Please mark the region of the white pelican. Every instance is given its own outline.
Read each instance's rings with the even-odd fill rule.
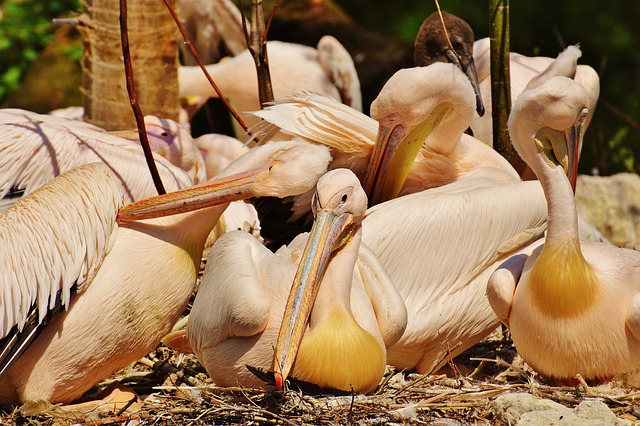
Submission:
[[[278,41],[269,41],[267,45],[271,78],[275,98],[277,99],[305,91],[326,95],[361,110],[362,105],[359,81],[352,59],[336,39],[330,36],[324,36],[320,41],[317,49],[303,45]],[[261,109],[258,97],[258,86],[255,65],[250,53],[246,50],[238,55],[207,66],[207,70],[224,95],[233,101],[234,107],[240,113]],[[206,99],[217,95],[199,66],[180,66],[179,71],[180,97],[198,97]],[[254,125],[259,121],[254,117],[248,117],[247,124]]]
[[[518,152],[535,173],[543,187],[548,204],[548,228],[545,243],[530,256],[512,260],[490,278],[487,294],[496,313],[510,329],[517,351],[528,364],[543,375],[562,382],[575,381],[577,373],[587,380],[605,380],[620,372],[640,367],[640,253],[606,244],[581,242],[578,237],[577,213],[573,195],[577,174],[577,153],[580,127],[587,114],[591,99],[581,85],[565,77],[553,77],[537,88],[522,93],[512,111],[509,123],[512,141]]]
[[[152,350],[181,315],[193,290],[206,237],[230,201],[253,196],[285,196],[309,190],[326,170],[330,157],[326,148],[301,142],[283,142],[256,148],[227,167],[221,176],[204,185],[138,202],[121,208],[116,222],[116,211],[123,198],[122,190],[116,191],[117,178],[102,165],[94,165],[61,179],[23,198],[0,214],[0,286],[2,298],[2,379],[0,383],[0,404],[37,399],[66,403],[76,399],[96,383]],[[21,338],[34,327],[40,327],[39,335],[29,335],[26,339],[34,338],[30,346],[14,358],[15,350],[24,349]],[[67,310],[50,318],[47,310],[61,305]],[[71,299],[70,292],[76,281],[78,295]]]
[[[223,170],[227,165],[247,152],[249,148],[239,140],[235,138],[221,134],[211,133],[202,135],[194,139],[194,141],[203,157],[207,176],[207,179],[211,179]],[[230,203],[219,223],[211,236],[206,243],[206,247],[210,247],[215,240],[222,233],[232,230],[244,230],[259,238],[260,226],[258,214],[255,208],[252,204],[240,201]]]
[[[389,79],[371,106],[371,118],[359,112],[324,97],[313,95],[292,96],[253,114],[272,124],[265,131],[279,130],[286,135],[291,135],[331,147],[334,160],[331,167],[349,167],[364,181],[368,170],[387,170],[378,176],[371,175],[369,185],[380,188],[381,194],[376,194],[369,202],[373,204],[396,196],[446,184],[456,180],[478,167],[493,167],[511,174],[514,180],[519,180],[519,176],[504,158],[481,142],[464,133],[474,115],[474,93],[468,78],[453,64],[435,63],[428,66],[400,70]],[[386,161],[381,157],[389,145]],[[375,144],[380,145],[372,156]]]
[[[148,139],[151,150],[162,156],[178,167],[186,171],[192,179],[194,184],[201,184],[212,177],[225,167],[220,168],[210,175],[202,152],[199,148],[198,142],[191,137],[189,125],[184,126],[174,120],[145,115],[144,120]],[[129,139],[140,144],[138,129],[131,130],[110,132],[115,135]]]
[[[190,134],[189,125],[184,126],[173,120],[150,115],[144,117],[145,127],[151,150],[167,159],[173,164],[187,172],[195,184],[202,183],[214,175],[205,177],[205,166],[201,157],[197,151],[197,146]],[[83,121],[84,107],[69,107],[50,111],[47,115],[75,121],[71,122],[62,120],[58,121],[61,125],[71,128],[82,126],[101,132],[127,139],[140,144],[138,129],[132,129],[113,131],[107,131],[91,124]],[[44,120],[54,122],[45,115],[39,117]],[[2,118],[9,121],[13,118],[8,115]],[[26,114],[35,114],[29,112]]]
[[[510,52],[510,73],[511,101],[513,106],[518,97],[532,80],[537,81],[537,85],[546,78],[556,75],[560,75],[571,78],[580,83],[589,94],[589,114],[583,126],[583,131],[588,127],[598,101],[600,84],[598,75],[592,67],[582,64],[577,66],[577,62],[582,53],[577,46],[569,46],[555,58],[543,57],[528,57],[514,52]],[[473,50],[480,90],[482,98],[484,99],[487,113],[482,117],[475,117],[470,126],[475,137],[492,146],[493,140],[491,101],[490,61],[489,50],[490,46],[489,37],[475,41]]]
[[[453,183],[393,199],[370,208],[363,223],[363,242],[375,253],[403,298],[408,312],[407,328],[399,341],[387,350],[388,363],[399,369],[424,373],[432,372],[447,362],[449,353],[452,358],[482,339],[498,326],[499,322],[484,295],[489,275],[512,253],[531,250],[529,243],[542,234],[546,218],[546,205],[541,187],[538,181],[516,182],[511,174],[488,167],[479,168]]]
[[[471,26],[464,20],[452,14],[442,11],[442,19],[437,11],[426,18],[419,29],[414,46],[414,62],[416,66],[426,66],[437,62],[452,63],[461,69],[469,79],[476,95],[476,110],[479,116],[484,116],[485,109],[479,87],[473,53],[475,37]],[[442,22],[446,26],[446,33]]]
[[[277,360],[281,351],[290,357],[284,360],[286,372],[277,365],[279,385],[289,372],[299,342],[277,339],[286,305],[285,322],[290,325],[301,324],[295,339],[303,339],[292,370],[293,377],[327,388],[368,393],[377,386],[384,372],[386,361],[386,348],[399,338],[406,323],[406,310],[392,283],[371,251],[361,245],[361,222],[367,206],[366,196],[354,174],[349,170],[337,169],[327,173],[319,180],[313,202],[313,210],[316,217],[312,233],[299,235],[288,247],[283,247],[274,254],[246,234],[234,231],[221,237],[212,249],[199,291],[194,302],[187,327],[188,337],[199,360],[217,385],[263,387],[264,383],[246,369],[246,364],[271,371],[275,348]],[[307,329],[305,312],[293,314],[286,300],[289,291],[306,299],[303,304],[310,318]]]
[[[210,179],[216,175],[225,168],[228,164],[244,154],[250,149],[238,139],[226,135],[213,133],[202,135],[194,139],[195,143],[204,159],[206,174],[206,178]]]
[[[139,144],[110,134],[88,123],[16,109],[0,109],[0,116],[0,192],[0,210],[7,207],[18,197],[26,195],[58,175],[81,165],[93,162],[103,162],[109,166],[118,177],[125,191],[125,201],[129,202],[156,195],[157,191],[152,181],[142,149]],[[185,171],[173,165],[159,155],[154,155],[157,167],[166,190],[172,191],[193,186],[193,181]]]

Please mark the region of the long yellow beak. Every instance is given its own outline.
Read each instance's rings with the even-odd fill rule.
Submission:
[[[273,367],[277,389],[282,389],[293,365],[309,320],[310,314],[331,254],[346,243],[353,233],[354,227],[353,214],[346,212],[339,215],[331,211],[320,210],[317,214],[293,282],[288,298],[274,353]]]
[[[388,116],[381,120],[375,145],[369,163],[365,180],[365,190],[370,201],[370,206],[392,199],[398,196],[414,162],[425,140],[446,117],[453,108],[451,103],[445,102],[438,105],[427,118],[415,126],[410,127],[403,123],[398,113]]]
[[[257,168],[220,178],[212,180],[205,184],[182,190],[137,201],[122,207],[119,211],[117,220],[120,221],[148,219],[167,216],[192,211],[203,208],[222,204],[257,196],[254,189],[255,182],[262,173],[268,171],[271,161]]]
[[[536,141],[539,151],[545,160],[551,165],[555,163],[559,164],[563,169],[567,176],[572,187],[574,194],[576,189],[578,170],[578,157],[581,129],[581,123],[578,123],[565,130],[557,130],[547,127],[540,129],[536,135]]]

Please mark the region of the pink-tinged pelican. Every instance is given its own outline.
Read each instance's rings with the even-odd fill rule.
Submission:
[[[291,141],[258,147],[228,166],[220,176],[206,184],[127,205],[116,211],[123,198],[122,190],[114,194],[117,178],[103,166],[89,166],[86,171],[61,180],[20,200],[0,214],[1,292],[3,298],[2,349],[3,364],[0,385],[0,404],[37,399],[67,403],[77,398],[98,382],[152,350],[182,314],[192,292],[201,260],[205,239],[230,201],[257,196],[288,196],[309,190],[326,170],[330,157],[325,147]],[[48,311],[61,305],[67,310],[49,318]],[[13,356],[30,338],[32,343],[21,355]],[[70,298],[70,289],[78,281],[78,296]],[[39,334],[26,336],[34,327],[40,327]],[[110,192],[103,195],[99,192],[106,184]],[[44,234],[48,240],[41,243],[40,234]],[[68,214],[72,222],[64,220]]]
[[[196,144],[190,134],[189,126],[184,126],[172,120],[149,115],[144,117],[145,127],[151,150],[167,159],[173,164],[187,172],[195,184],[202,183],[214,175],[205,178],[203,159],[198,153]],[[68,107],[51,111],[47,115],[75,121],[72,123],[61,121],[61,123],[69,127],[85,126],[99,132],[104,132],[139,143],[140,143],[138,129],[111,131],[107,132],[103,129],[83,121],[84,107]]]
[[[238,232],[229,233],[219,239],[212,249],[203,278],[190,315],[187,330],[190,342],[199,360],[217,385],[261,387],[265,384],[246,369],[246,365],[273,371],[274,347],[276,377],[280,386],[290,370],[293,377],[327,388],[346,391],[367,392],[376,388],[383,374],[386,363],[386,348],[400,337],[406,323],[406,310],[394,286],[371,251],[360,244],[361,224],[367,205],[366,196],[356,176],[347,169],[337,169],[327,173],[318,181],[313,203],[315,222],[310,234],[302,234],[274,254],[246,234]],[[288,325],[292,327],[294,335],[289,338],[286,334]],[[302,311],[291,311],[298,305]],[[294,299],[300,302],[293,306]]]
[[[369,201],[373,204],[401,195],[443,185],[455,181],[478,167],[493,167],[511,174],[515,182],[520,178],[505,159],[483,143],[464,133],[474,115],[474,93],[468,78],[453,64],[435,63],[425,67],[402,69],[390,78],[372,104],[370,117],[324,97],[313,95],[295,96],[253,113],[273,125],[264,131],[279,130],[286,135],[295,136],[331,147],[334,160],[331,167],[349,167],[371,188],[378,188]],[[375,170],[386,171],[376,176]]]
[[[407,309],[408,319],[406,330],[398,342],[387,349],[388,363],[399,370],[415,371],[424,374],[432,372],[446,363],[450,356],[454,357],[481,340],[500,324],[484,295],[489,275],[512,253],[530,252],[532,241],[543,234],[546,217],[546,204],[542,190],[538,181],[516,182],[511,174],[488,167],[479,168],[453,183],[396,198],[374,206],[369,209],[363,223],[363,241],[375,254],[402,296]]]
[[[237,139],[226,135],[213,133],[202,135],[194,139],[194,141],[204,159],[206,174],[206,178],[210,179],[216,175],[225,168],[228,164],[244,154],[250,149]]]
[[[416,66],[426,66],[437,62],[452,63],[461,69],[469,79],[476,95],[476,110],[479,116],[484,116],[485,109],[479,87],[473,54],[474,44],[474,35],[473,30],[467,22],[457,16],[443,11],[442,18],[438,12],[433,13],[425,19],[420,28],[414,44],[414,62]]]
[[[194,141],[203,157],[208,180],[220,173],[228,164],[248,152],[249,148],[237,139],[226,135],[213,133],[202,135],[194,139]],[[237,201],[230,204],[221,219],[212,236],[208,239],[206,247],[210,247],[217,237],[222,233],[232,230],[243,230],[249,232],[259,238],[260,225],[257,212],[252,204],[241,201]]]
[[[190,135],[190,126],[184,126],[173,120],[151,116],[145,116],[144,121],[151,150],[165,158],[178,167],[186,171],[195,184],[200,184],[211,178],[224,167],[209,176],[204,158],[196,140]],[[110,132],[118,136],[140,143],[138,129]]]
[[[510,329],[517,351],[528,364],[543,375],[562,382],[574,381],[577,374],[588,380],[608,380],[617,373],[640,367],[640,253],[602,243],[588,243],[579,240],[574,192],[577,174],[577,153],[580,128],[587,114],[591,99],[581,85],[565,77],[554,77],[535,89],[523,92],[512,110],[509,123],[512,142],[520,155],[533,170],[541,183],[548,203],[548,229],[544,245],[529,256],[515,259],[494,273],[489,282],[487,294],[495,312]]]
[[[514,52],[510,52],[510,73],[511,101],[514,106],[518,97],[530,83],[539,84],[546,79],[555,76],[563,76],[572,78],[583,86],[589,95],[589,112],[582,129],[587,129],[593,115],[598,100],[600,87],[598,74],[592,67],[582,64],[578,66],[577,62],[582,54],[578,46],[569,46],[555,58],[543,57],[528,57]],[[490,45],[489,38],[483,38],[474,43],[474,56],[481,95],[485,102],[487,114],[482,117],[475,117],[470,126],[475,137],[492,146],[493,140],[491,101],[490,57],[489,52]]]
[[[7,207],[18,197],[26,195],[58,175],[81,165],[93,162],[104,162],[116,173],[124,189],[126,202],[142,199],[157,194],[142,149],[139,144],[110,134],[88,123],[16,109],[0,109],[0,116],[0,192],[0,210]],[[173,165],[159,155],[154,155],[156,164],[166,190],[172,191],[193,186],[193,181],[185,171]]]
[[[303,45],[278,41],[269,41],[267,45],[272,83],[275,99],[281,98],[305,91],[321,94],[346,103],[355,108],[362,110],[362,103],[358,76],[352,58],[334,37],[326,36],[320,40],[317,49]],[[255,65],[250,53],[246,50],[238,55],[207,66],[207,70],[224,95],[233,101],[234,107],[240,113],[258,110],[261,106],[258,97],[258,86]],[[206,99],[217,95],[199,66],[180,66],[179,71],[180,97],[197,97]],[[255,125],[259,120],[254,117],[248,117],[246,124]]]

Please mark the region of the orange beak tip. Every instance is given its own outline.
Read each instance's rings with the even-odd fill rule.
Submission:
[[[277,372],[274,372],[274,376],[275,382],[277,389],[281,391],[283,390],[284,380],[284,379],[281,373]]]

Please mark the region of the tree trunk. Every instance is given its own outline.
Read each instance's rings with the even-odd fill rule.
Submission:
[[[84,40],[83,45],[84,49],[82,62],[83,80],[82,94],[85,113],[85,120],[108,130],[134,128],[136,124],[127,92],[120,35],[119,14],[119,0],[83,0],[84,12],[80,27]],[[129,0],[128,5],[128,30],[134,78],[138,99],[143,113],[177,120],[179,115],[178,80],[177,74],[178,60],[177,30],[174,21],[162,1],[156,0]]]

